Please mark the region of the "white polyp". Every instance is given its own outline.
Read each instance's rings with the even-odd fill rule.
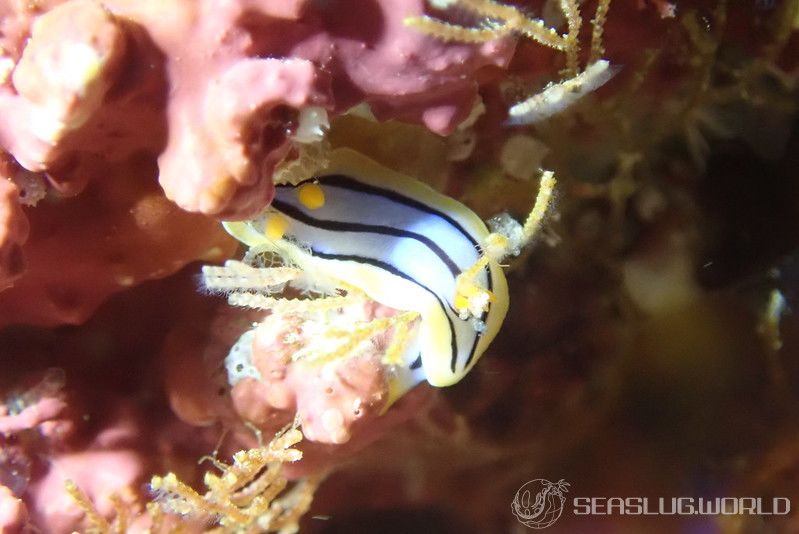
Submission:
[[[42,174],[31,172],[25,169],[21,169],[15,173],[12,179],[19,189],[19,202],[24,205],[33,207],[46,196],[47,188],[45,180]]]
[[[245,378],[253,378],[257,380],[261,380],[262,376],[258,370],[253,365],[251,360],[252,352],[252,346],[255,334],[255,330],[249,330],[241,335],[229,352],[225,359],[225,367],[227,371],[228,381],[231,387],[236,385],[239,381]]]
[[[319,142],[324,138],[326,132],[330,127],[328,116],[324,108],[317,106],[310,106],[301,109],[299,115],[299,121],[297,129],[292,139],[298,143],[309,144]]]
[[[494,216],[487,221],[487,224],[492,233],[498,234],[507,238],[507,244],[503,250],[488,250],[487,253],[498,261],[510,255],[517,256],[520,252],[523,245],[523,226],[506,212]]]

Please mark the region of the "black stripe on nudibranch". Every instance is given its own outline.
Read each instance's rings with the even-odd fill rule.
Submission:
[[[414,240],[422,244],[432,252],[446,265],[453,277],[457,277],[462,272],[449,255],[436,243],[422,234],[388,226],[318,219],[311,216],[299,208],[275,198],[271,204],[277,211],[308,226],[332,232],[370,233]],[[317,182],[322,185],[379,197],[404,207],[437,217],[444,221],[459,233],[477,250],[479,246],[477,239],[456,220],[446,213],[421,201],[394,190],[365,183],[352,177],[340,174],[334,174],[315,177],[296,185],[280,184],[275,187],[282,189],[295,188],[307,182]],[[312,254],[323,259],[335,259],[370,264],[418,285],[435,297],[448,320],[451,336],[452,354],[450,368],[454,375],[458,366],[458,346],[455,327],[452,319],[446,308],[448,307],[455,316],[459,315],[447,299],[442,300],[434,291],[411,276],[388,263],[375,259],[361,256],[327,253],[313,250]],[[482,333],[475,330],[474,342],[463,365],[463,371],[467,368],[474,358]],[[487,290],[493,292],[493,282],[490,266],[486,266]],[[411,369],[417,369],[421,364],[421,356],[411,365]],[[489,314],[490,309],[481,314],[480,321],[485,322]]]
[[[377,234],[415,240],[425,246],[439,258],[446,266],[454,278],[462,271],[454,262],[437,244],[427,237],[417,233],[382,225],[374,225],[318,219],[287,203],[274,198],[272,205],[276,210],[306,225],[328,231]]]
[[[422,365],[422,361],[421,354],[419,354],[415,360],[410,364],[409,369],[414,370],[419,369]]]
[[[463,367],[464,371],[468,367],[474,356],[478,344],[482,336],[482,332],[477,332],[475,338],[473,345]],[[486,266],[485,268],[487,276],[487,289],[489,292],[493,292],[493,281],[490,266]],[[488,309],[480,316],[480,321],[485,322],[490,312],[491,305],[489,302]]]
[[[454,374],[454,366],[457,359],[458,349],[455,328],[444,304],[436,293],[426,286],[412,277],[389,264],[375,259],[362,256],[352,255],[325,253],[311,249],[311,255],[324,259],[347,261],[368,264],[386,271],[394,275],[411,282],[417,285],[432,295],[438,302],[447,319],[450,331],[452,358],[453,365],[452,368]]]
[[[338,174],[334,175],[327,175],[314,178],[308,181],[318,181],[322,184],[337,187],[348,190],[382,197],[393,202],[436,216],[447,222],[468,239],[471,244],[477,248],[479,246],[478,241],[455,220],[448,215],[422,202],[395,191],[367,184],[350,177],[343,175]],[[278,188],[292,188],[297,186],[291,185],[277,185]]]

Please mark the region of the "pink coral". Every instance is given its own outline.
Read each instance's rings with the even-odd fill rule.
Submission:
[[[211,259],[225,256],[235,250],[235,244],[212,219],[184,212],[164,198],[154,181],[155,169],[145,161],[128,161],[128,171],[139,174],[132,178],[123,170],[90,183],[87,190],[76,198],[42,202],[30,211],[31,237],[23,251],[28,270],[13,286],[0,294],[0,324],[15,323],[45,325],[82,323],[109,295],[150,279],[163,277],[175,272],[191,261],[204,257]]]
[[[22,246],[28,237],[29,227],[27,219],[24,215],[18,201],[18,191],[15,185],[4,176],[0,176],[0,291],[10,286],[22,273],[24,269]]]
[[[153,454],[160,454],[162,458],[175,458],[170,448],[175,442],[159,449],[159,441],[147,439],[153,423],[145,424],[141,408],[135,401],[120,399],[101,391],[94,392],[103,404],[92,403],[78,374],[73,382],[76,387],[66,385],[67,372],[60,368],[32,374],[22,380],[33,384],[27,388],[4,392],[5,404],[0,405],[0,532],[25,532],[38,526],[49,532],[71,532],[81,526],[84,513],[65,490],[67,481],[73,482],[90,500],[100,514],[110,516],[119,512],[120,505],[128,512],[138,510],[140,497],[136,487],[144,478]],[[174,430],[169,433],[173,439],[178,435]]]
[[[254,313],[236,314],[227,311],[215,320],[210,341],[195,337],[187,330],[175,333],[166,348],[168,389],[173,410],[182,418],[192,424],[209,425],[222,420],[227,427],[243,429],[242,437],[248,444],[252,439],[252,430],[241,427],[241,420],[269,435],[292,421],[296,415],[308,440],[328,444],[340,444],[355,440],[347,452],[364,446],[410,415],[409,410],[393,407],[389,415],[383,415],[389,396],[387,369],[382,361],[390,336],[376,341],[358,357],[341,359],[323,365],[293,360],[292,355],[297,349],[296,342],[286,341],[291,338],[302,340],[313,327],[299,317],[268,315],[253,331],[241,337],[234,350],[245,356],[234,360],[222,361],[238,335],[237,327],[259,318]],[[347,308],[339,312],[341,322],[361,322],[397,313],[392,310],[371,303],[364,306]],[[192,366],[190,362],[197,359],[198,351],[204,355],[204,367]]]
[[[14,495],[9,488],[0,484],[0,531],[5,532],[23,532],[28,522],[28,517],[27,508],[22,499]]]
[[[188,210],[237,218],[254,214],[271,200],[271,171],[288,150],[288,137],[297,120],[292,111],[312,104],[339,111],[366,100],[381,118],[396,116],[422,122],[441,134],[449,131],[469,113],[478,87],[468,75],[485,65],[505,65],[513,49],[508,42],[478,46],[444,44],[402,25],[405,17],[422,13],[422,0],[368,4],[356,21],[340,2],[317,3],[272,1],[175,3],[70,0],[41,15],[22,9],[4,20],[16,31],[6,34],[5,64],[14,70],[0,93],[4,121],[0,122],[0,144],[29,170],[43,170],[72,193],[135,151],[158,156],[161,183],[169,197]],[[25,28],[30,27],[30,41],[23,47]],[[164,78],[171,85],[164,101]]]
[[[337,362],[331,365],[317,365],[302,362],[292,363],[291,355],[297,348],[283,341],[292,333],[302,335],[301,321],[287,322],[279,315],[270,315],[255,330],[251,348],[251,362],[262,378],[243,377],[231,390],[232,403],[240,417],[257,425],[269,422],[271,412],[278,410],[290,421],[292,414],[297,413],[305,435],[308,440],[332,443],[343,443],[350,439],[352,426],[359,419],[378,416],[388,397],[385,369],[381,361],[382,352],[379,345],[373,353]],[[367,317],[347,317],[348,321],[363,320]]]
[[[149,44],[148,38],[135,26],[114,16],[100,4],[91,0],[73,0],[59,5],[41,15],[23,8],[3,20],[18,29],[3,42],[4,62],[14,67],[0,89],[0,108],[4,117],[0,124],[0,144],[24,167],[33,171],[46,171],[53,185],[66,194],[75,194],[84,188],[90,179],[100,179],[115,167],[126,166],[131,155],[142,153],[157,155],[164,143],[164,129],[160,114],[164,83],[162,74],[154,67],[159,62],[157,50]],[[141,135],[142,129],[148,130],[148,135]]]
[[[0,408],[0,434],[11,434],[20,432],[35,427],[44,422],[53,419],[62,412],[67,405],[63,399],[55,397],[42,399],[35,404],[24,408],[21,412],[11,415],[2,415],[3,410]]]
[[[513,49],[510,41],[473,46],[443,43],[404,26],[403,18],[423,12],[423,0],[369,3],[356,21],[341,2],[320,3],[269,1],[184,3],[72,0],[64,2],[1,5],[3,30],[0,47],[0,145],[15,159],[8,165],[38,172],[31,183],[45,179],[60,195],[73,195],[89,188],[79,200],[63,202],[57,193],[31,213],[34,234],[23,251],[27,228],[9,185],[3,186],[0,286],[17,285],[0,297],[0,323],[58,324],[82,322],[108,294],[150,278],[166,276],[194,259],[228,256],[230,247],[213,224],[171,209],[148,184],[157,176],[168,197],[187,210],[231,218],[250,216],[267,205],[272,195],[271,171],[288,152],[299,109],[315,104],[338,113],[360,102],[369,102],[379,117],[423,122],[437,132],[448,132],[470,112],[478,86],[470,74],[487,65],[505,65]],[[25,260],[30,271],[20,278]],[[49,268],[56,261],[62,269]]]
[[[321,105],[340,112],[365,100],[382,119],[397,116],[424,122],[435,131],[447,133],[469,113],[476,94],[476,84],[464,75],[488,64],[505,64],[512,49],[509,45],[473,46],[443,44],[404,27],[403,18],[422,12],[422,1],[416,0],[366,5],[357,22],[341,2],[308,5],[296,3],[277,13],[275,2],[210,3],[180,12],[177,32],[173,20],[168,28],[154,18],[145,23],[157,44],[175,52],[167,56],[167,68],[174,87],[167,111],[171,128],[166,149],[160,157],[161,181],[168,195],[185,208],[239,219],[257,212],[271,199],[271,171],[287,151],[287,135],[296,124],[296,109],[311,105]]]

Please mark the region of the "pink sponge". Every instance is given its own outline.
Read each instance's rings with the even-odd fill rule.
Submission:
[[[7,180],[0,178],[0,290],[7,288],[21,275],[24,269],[22,250],[21,246],[26,241],[29,231],[29,225],[18,202],[18,191],[14,184]]]

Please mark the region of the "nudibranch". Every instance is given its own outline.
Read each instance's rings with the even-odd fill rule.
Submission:
[[[271,309],[273,313],[322,314],[345,303],[348,297],[360,295],[399,312],[392,323],[377,318],[370,333],[392,328],[395,342],[387,349],[385,361],[390,367],[390,397],[394,400],[424,379],[434,386],[449,386],[461,380],[474,366],[498,332],[508,310],[508,287],[499,261],[530,238],[543,217],[554,182],[551,173],[546,173],[531,219],[524,227],[507,216],[495,219],[493,233],[479,217],[460,202],[439,193],[422,182],[388,169],[350,149],[337,149],[323,171],[295,184],[277,185],[274,200],[264,212],[252,220],[223,223],[227,231],[250,248],[243,262],[229,262],[223,267],[204,267],[205,286],[215,291],[232,291],[228,299],[232,304]],[[317,296],[316,300],[275,298],[268,296],[283,291],[287,285]],[[332,344],[328,352],[342,352]]]

